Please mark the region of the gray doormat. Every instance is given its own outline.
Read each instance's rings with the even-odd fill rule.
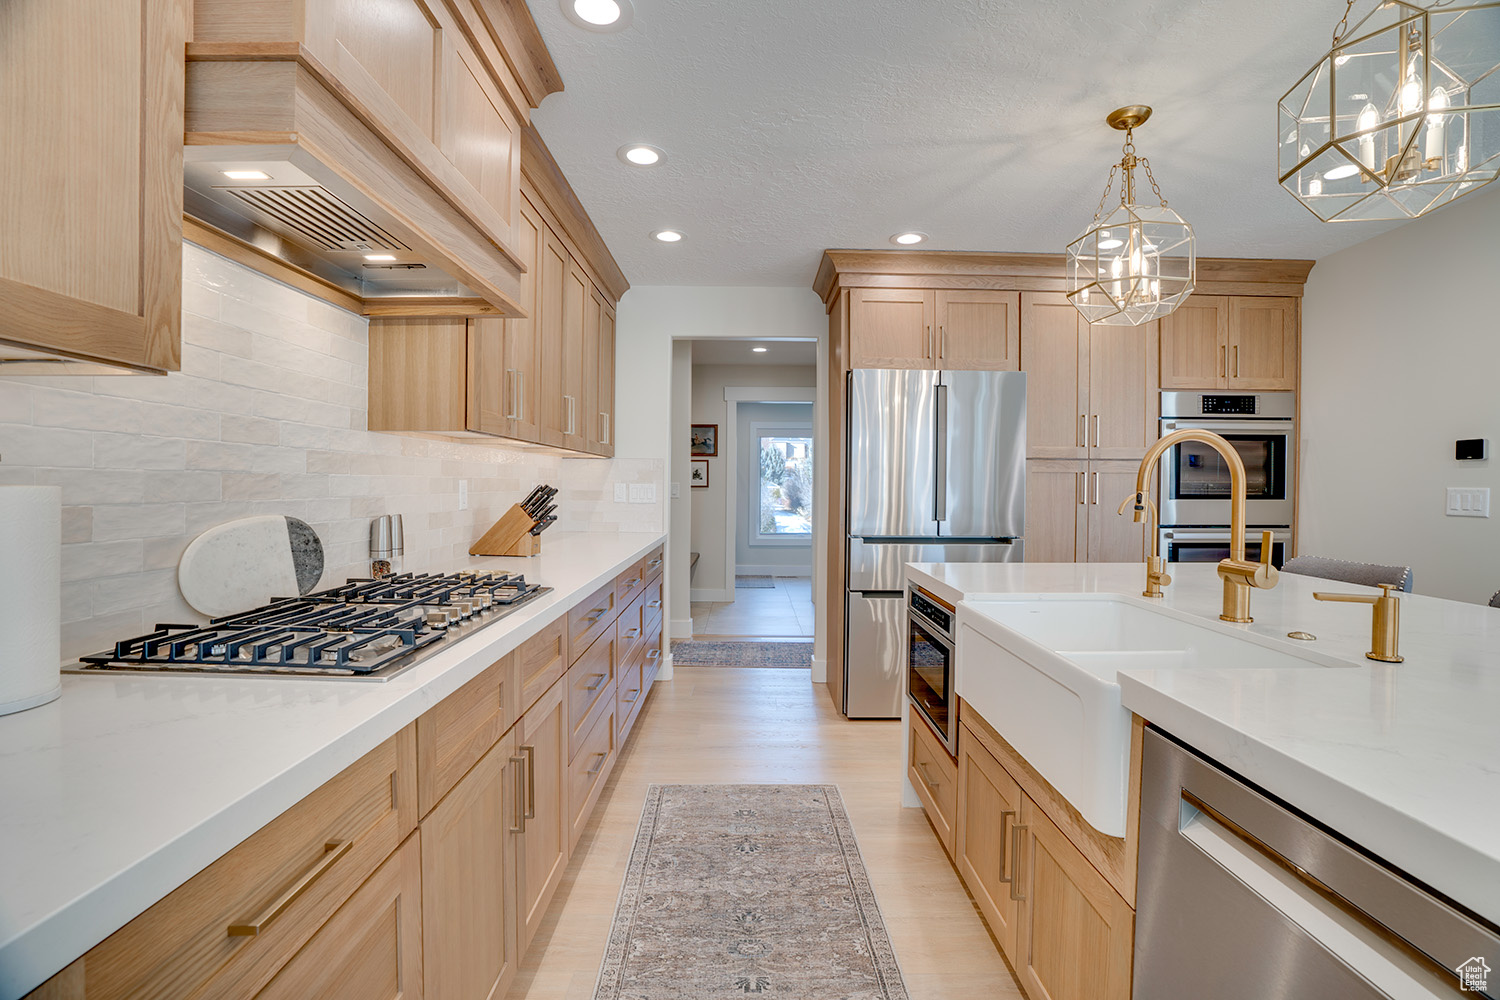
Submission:
[[[707,1000],[756,994],[805,1000],[908,1000],[904,983],[836,785],[650,785],[593,1000]]]
[[[735,580],[735,589],[774,589],[775,585],[773,578],[768,575],[736,575]]]
[[[718,666],[810,669],[814,646],[812,642],[785,642],[673,640],[671,644],[673,666]]]

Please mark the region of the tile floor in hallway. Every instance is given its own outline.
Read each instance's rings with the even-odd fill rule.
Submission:
[[[694,638],[716,637],[799,638],[811,639],[815,631],[810,577],[773,577],[774,587],[765,589],[736,588],[734,602],[694,602],[691,606]]]
[[[811,685],[807,671],[679,667],[672,681],[657,682],[620,756],[540,930],[508,995],[511,1000],[591,1000],[648,783],[833,783],[839,786],[912,1000],[1019,1000],[1023,997],[921,810],[900,807],[901,730],[896,722],[850,722],[837,714],[823,685]]]

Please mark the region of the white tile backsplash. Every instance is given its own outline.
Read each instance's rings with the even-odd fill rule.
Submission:
[[[371,433],[366,428],[368,322],[190,244],[184,250],[183,371],[168,376],[0,377],[0,484],[36,483],[61,485],[64,505],[63,653],[72,658],[164,622],[193,617],[176,588],[176,564],[189,541],[206,528],[242,516],[283,513],[309,521],[325,543],[325,586],[367,571],[369,517],[390,511],[404,514],[407,569],[450,570],[465,565],[468,546],[509,506],[542,480],[560,488],[558,530],[663,530],[665,486],[662,464],[656,459],[574,460],[498,441]],[[614,504],[614,482],[655,482],[657,504]],[[468,480],[469,510],[456,510],[459,479]]]

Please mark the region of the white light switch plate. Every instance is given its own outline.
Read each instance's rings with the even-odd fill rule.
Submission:
[[[670,497],[673,499],[681,499],[681,490],[679,482],[672,482],[670,488]]]
[[[468,481],[462,479],[458,481],[458,510],[464,510],[468,509]]]
[[[628,484],[622,483],[616,483],[614,486],[614,501],[618,503],[629,502],[628,489]]]
[[[629,485],[629,502],[634,503],[655,503],[655,487],[653,483],[636,483]]]
[[[1486,518],[1490,516],[1490,488],[1457,488],[1449,487],[1447,491],[1446,515],[1457,517],[1482,517]]]

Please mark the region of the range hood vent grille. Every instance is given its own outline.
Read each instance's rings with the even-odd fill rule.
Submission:
[[[270,219],[317,249],[328,251],[410,251],[409,247],[368,218],[362,215],[320,186],[288,186],[284,187],[227,187],[221,189]]]

